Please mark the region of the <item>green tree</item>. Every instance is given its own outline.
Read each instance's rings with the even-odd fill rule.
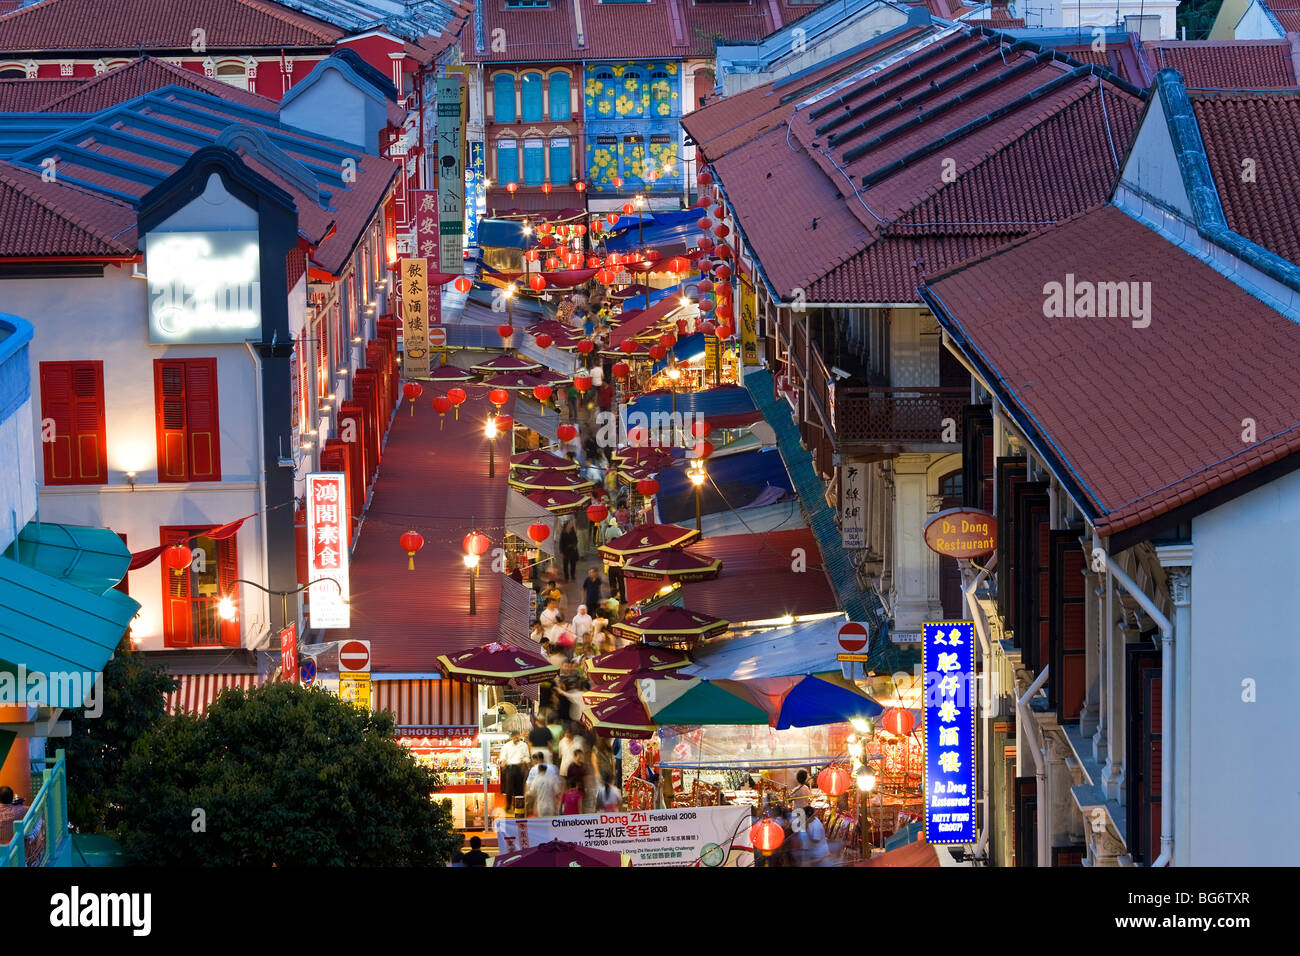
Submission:
[[[123,766],[135,741],[166,719],[164,695],[176,690],[177,684],[162,668],[146,663],[132,651],[128,635],[124,636],[113,657],[104,668],[101,687],[102,711],[99,716],[88,716],[84,708],[70,711],[72,735],[62,745],[67,754],[69,820],[81,833],[111,832],[115,826],[115,810],[108,795],[116,786]]]
[[[144,865],[259,866],[416,866],[445,864],[462,839],[453,832],[449,811],[431,798],[440,785],[436,774],[420,765],[395,741],[392,715],[365,712],[324,691],[278,681],[247,692],[228,689],[213,702],[205,716],[177,715],[140,739],[123,769],[118,801],[122,805],[119,838],[130,859]]]
[[[1179,38],[1181,38],[1183,28],[1186,28],[1186,40],[1199,40],[1206,39],[1222,4],[1222,0],[1185,0],[1179,5],[1176,16],[1176,24]]]

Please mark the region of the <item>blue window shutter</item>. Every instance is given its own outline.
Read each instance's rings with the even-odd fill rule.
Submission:
[[[493,83],[494,97],[494,122],[499,123],[513,123],[515,119],[515,98],[513,76],[506,73],[500,73],[495,76]]]
[[[524,184],[530,186],[541,186],[545,180],[545,163],[543,141],[539,139],[531,139],[524,142]]]
[[[550,141],[550,164],[552,183],[559,185],[567,184],[572,177],[571,164],[571,147],[569,138],[555,138]]]
[[[497,185],[505,185],[511,182],[518,182],[519,176],[519,162],[517,141],[513,140],[502,140],[497,142]]]
[[[570,119],[571,111],[569,75],[564,73],[553,73],[550,77],[549,99],[550,103],[550,120],[554,122],[562,122]]]
[[[521,78],[522,122],[543,122],[543,81],[540,73],[527,73]]]

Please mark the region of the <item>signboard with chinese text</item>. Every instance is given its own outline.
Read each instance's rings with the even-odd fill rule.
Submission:
[[[466,170],[466,226],[465,241],[467,246],[478,246],[477,231],[479,219],[486,211],[486,185],[485,144],[480,140],[468,142],[468,151],[469,157]]]
[[[238,230],[226,232],[151,232],[145,238],[145,260],[149,297],[149,341],[153,344],[199,344],[236,343],[261,339],[260,247],[256,230]]]
[[[344,473],[310,473],[306,480],[308,556],[308,579],[311,583],[309,626],[317,629],[350,627],[348,553],[347,541],[349,516]]]
[[[515,821],[518,835],[515,846],[501,849],[502,856],[530,847],[556,840],[628,855],[633,866],[682,867],[737,866],[735,850],[749,850],[749,808],[741,806],[723,806],[640,811],[614,811],[561,817],[533,818]]]
[[[440,78],[437,83],[438,184],[440,248],[439,269],[446,273],[460,273],[463,268],[464,206],[465,190],[463,165],[462,84],[458,79]]]
[[[923,729],[925,744],[924,794],[925,798],[925,839],[932,844],[967,844],[976,841],[976,686],[974,656],[974,623],[958,622],[923,622],[924,648],[924,690]]]
[[[298,682],[298,661],[296,627],[296,622],[282,628],[279,635],[282,659],[281,666],[281,679],[293,683]]]
[[[739,303],[742,352],[742,364],[746,366],[755,366],[759,364],[757,340],[757,299],[755,286],[742,276],[739,281],[740,287]]]
[[[439,224],[438,195],[436,190],[410,190],[415,254],[427,260],[437,260],[439,256]],[[459,272],[461,268],[459,264],[455,271]]]
[[[847,549],[861,549],[866,547],[866,464],[850,461],[840,467],[841,487],[839,516],[842,534],[842,548]]]
[[[428,260],[424,258],[399,259],[399,280],[403,326],[403,353],[402,376],[409,379],[427,378],[429,374],[429,357],[428,334],[429,311],[428,306],[430,296],[427,284],[427,272]]]

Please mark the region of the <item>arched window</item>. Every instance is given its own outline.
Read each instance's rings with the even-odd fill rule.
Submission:
[[[499,124],[515,122],[515,102],[514,79],[513,75],[508,73],[497,73],[493,80],[494,108],[494,121]]]
[[[657,116],[668,115],[671,111],[672,88],[668,72],[661,70],[657,70],[652,73],[650,78],[651,110],[652,115]]]
[[[641,74],[633,70],[626,70],[622,76],[618,90],[618,100],[616,107],[619,116],[644,116],[646,111],[644,78]]]
[[[0,70],[0,79],[26,79],[26,70],[22,67],[7,67]]]
[[[540,138],[529,138],[524,141],[523,151],[524,179],[524,185],[533,186],[541,186],[545,181],[545,167],[544,140]]]
[[[557,72],[551,74],[549,78],[549,119],[553,122],[561,122],[569,120],[571,115],[570,88],[570,79],[567,73]]]
[[[496,146],[496,182],[502,186],[519,181],[519,158],[518,141],[512,138],[498,140]]]
[[[550,172],[551,182],[556,185],[567,185],[572,178],[570,138],[565,137],[559,137],[550,139]]]
[[[243,63],[223,63],[216,66],[216,79],[231,86],[242,89],[247,89],[247,69]]]
[[[521,80],[521,91],[522,113],[521,118],[523,122],[543,122],[543,79],[541,73],[525,73]]]

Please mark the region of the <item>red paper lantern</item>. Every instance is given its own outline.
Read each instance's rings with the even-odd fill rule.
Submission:
[[[576,348],[578,352],[584,355],[589,355],[594,349],[594,344],[591,340],[583,339],[577,343]]]
[[[670,348],[676,343],[676,339],[674,335],[666,333],[659,337],[659,344],[665,348],[665,349]]]
[[[604,224],[602,220],[597,219],[592,222],[591,226],[592,232],[598,233],[602,231],[604,227]]]
[[[535,274],[529,277],[528,284],[532,290],[540,292],[544,290],[547,284],[546,281],[541,274]]]
[[[655,345],[650,347],[649,352],[650,356],[656,361],[662,360],[666,354],[666,349],[660,345]]]
[[[490,391],[488,396],[490,403],[499,408],[508,402],[509,398],[509,394],[507,390],[499,388],[495,388]]]
[[[692,423],[691,429],[691,433],[695,438],[703,439],[708,437],[712,430],[712,426],[705,421],[697,420]]]
[[[681,256],[677,256],[670,259],[668,263],[668,271],[678,274],[685,274],[690,270],[691,264],[689,259]]]
[[[701,323],[701,331],[707,335],[715,335],[717,328],[716,322],[706,320]]]
[[[733,314],[730,302],[723,302],[717,306],[715,313],[718,319],[730,325]]]
[[[164,564],[174,572],[178,574],[191,565],[193,558],[193,550],[183,544],[177,544],[165,548],[162,553]]]
[[[592,378],[589,376],[575,376],[573,380],[574,387],[581,393],[585,393],[592,385]]]
[[[712,174],[707,170],[702,170],[697,177],[697,182],[701,185],[709,185],[712,181]]]
[[[442,419],[446,412],[451,410],[453,406],[452,401],[446,396],[439,395],[434,397],[432,403],[434,410],[440,415],[440,429],[442,426]]]
[[[557,437],[564,442],[568,442],[574,439],[577,434],[577,430],[575,426],[565,422],[557,427]]]
[[[514,328],[507,324],[502,324],[497,327],[498,334],[504,339],[509,339],[514,333]]]
[[[616,176],[611,179],[611,183],[614,189],[619,189],[622,187],[624,182],[622,178]]]
[[[833,765],[822,770],[817,777],[817,787],[824,793],[831,797],[837,797],[846,792],[850,784],[850,774],[843,766]]]
[[[647,261],[651,263],[657,262],[662,258],[662,254],[656,250],[652,249],[645,252],[643,258]]]
[[[637,345],[633,339],[625,339],[622,343],[621,341],[619,348],[626,354],[630,355],[636,351]]]
[[[535,336],[535,342],[538,347],[542,349],[549,348],[553,343],[552,336],[542,333]]]
[[[586,183],[582,181],[578,181],[574,183],[574,188],[581,194],[586,188]]]
[[[557,271],[561,263],[559,257],[551,256],[545,260],[544,267],[547,271]]]
[[[621,361],[613,364],[611,371],[614,377],[621,380],[627,377],[629,373],[629,367],[627,363]]]
[[[490,541],[486,535],[477,531],[473,531],[464,537],[462,544],[465,553],[480,556],[486,552],[490,545]]]
[[[714,311],[716,304],[712,298],[703,297],[699,303],[699,310],[704,313],[709,313]]]
[[[408,553],[408,570],[414,570],[414,555],[424,547],[424,538],[418,533],[413,531],[409,531],[402,534],[399,539],[399,543],[402,549]]]
[[[586,263],[588,268],[600,269],[603,265],[603,260],[598,256],[593,255],[587,258]]]
[[[730,278],[732,274],[732,271],[730,266],[724,263],[719,263],[714,270],[714,275],[720,280],[726,280]]]
[[[714,283],[708,279],[701,279],[697,285],[698,289],[701,294],[707,294],[712,292],[714,288]]]
[[[624,257],[616,252],[608,255],[605,261],[607,265],[612,267],[621,265],[626,261]]]
[[[549,222],[540,222],[536,228],[540,235],[548,235],[552,233],[555,227]]]
[[[688,457],[695,459],[706,459],[714,452],[714,447],[712,443],[706,440],[701,440],[694,444]]]
[[[714,244],[712,240],[709,236],[705,235],[700,238],[697,242],[698,248],[706,252],[712,249]]]
[[[729,228],[725,223],[721,223],[713,228],[713,234],[719,238],[725,238],[729,233]]]
[[[517,183],[513,182],[509,182],[506,187],[508,191],[513,198],[514,193],[517,191],[518,187]]]
[[[622,210],[624,214],[628,215],[632,215],[636,208],[633,203],[629,202],[623,205]]]
[[[694,204],[695,207],[702,208],[706,208],[711,205],[711,199],[707,196],[701,195]]]
[[[723,259],[729,259],[732,255],[732,251],[729,245],[725,243],[719,243],[714,251],[717,256]]]
[[[896,736],[907,736],[913,730],[915,722],[911,713],[906,709],[894,707],[886,711],[880,718],[880,725],[885,731]]]
[[[617,224],[620,218],[618,214],[610,212],[612,213],[607,214],[605,218],[606,223],[611,227]]]
[[[579,237],[584,237],[587,231],[587,226],[583,224],[578,224],[574,226],[574,233]]]
[[[539,240],[539,245],[548,249],[555,247],[556,243],[556,238],[552,235],[542,235]]]
[[[551,536],[552,530],[548,525],[541,523],[535,523],[528,526],[527,533],[530,539],[539,544]]]
[[[725,209],[722,205],[717,205],[710,212],[715,219],[720,220],[724,219],[726,214]]]
[[[639,494],[645,497],[650,497],[657,493],[659,489],[659,483],[653,479],[643,479],[636,482],[636,488]]]
[[[415,402],[423,392],[423,388],[421,384],[417,382],[406,382],[403,386],[403,394],[406,398],[410,407],[410,415],[414,415]]]
[[[513,416],[506,414],[499,414],[495,417],[495,421],[498,432],[503,433],[510,431],[513,426]]]
[[[461,276],[456,279],[453,284],[456,291],[460,293],[468,293],[472,287],[472,280],[465,276]]]
[[[628,431],[627,438],[630,445],[634,447],[645,447],[648,443],[648,431],[643,427],[638,426]]]
[[[734,334],[734,327],[730,324],[722,324],[718,326],[716,336],[721,339],[730,339]]]
[[[602,504],[594,504],[587,507],[585,512],[588,519],[592,524],[598,524],[606,518],[608,514],[608,507]]]
[[[535,249],[530,249],[525,254],[525,259],[531,263],[535,263],[539,261],[540,257],[540,253]]]
[[[580,267],[583,263],[583,255],[579,252],[570,252],[565,255],[565,264],[572,269]]]
[[[707,217],[702,217],[697,222],[697,228],[703,232],[707,232],[711,230],[713,223],[711,219]]]
[[[765,856],[769,856],[783,844],[785,838],[782,826],[769,818],[765,817],[750,829],[750,840],[753,847]],[[702,178],[708,173],[701,173]]]
[[[533,388],[533,394],[536,399],[541,402],[547,401],[553,395],[553,388],[548,385],[538,385]]]
[[[618,275],[611,269],[603,268],[596,273],[595,278],[598,283],[605,285],[611,285],[615,283]]]

